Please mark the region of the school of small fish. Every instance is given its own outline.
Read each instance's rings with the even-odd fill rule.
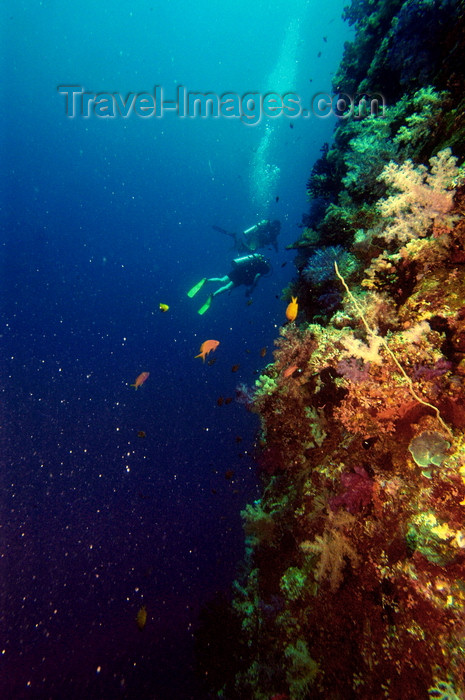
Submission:
[[[201,344],[199,353],[194,358],[202,358],[203,364],[208,355],[216,350],[221,341],[210,339],[205,341]],[[291,301],[288,305],[285,312],[286,317],[289,322],[293,322],[296,318],[298,313],[298,298],[292,296]],[[143,385],[150,375],[150,372],[144,371],[139,374],[132,385],[136,390]],[[290,376],[299,368],[296,366],[290,366],[283,373],[284,378]],[[166,313],[170,308],[168,304],[159,302],[159,309],[162,313]],[[240,364],[234,364],[230,370],[235,373],[240,368]],[[265,357],[268,348],[264,347],[260,351],[260,356]],[[145,436],[144,432],[139,430],[138,437]],[[213,364],[215,360],[210,360],[208,364]],[[224,402],[219,400],[219,405]]]
[[[220,344],[220,340],[208,339],[203,342],[200,347],[200,351],[194,358],[201,358],[204,364],[206,358],[210,353],[215,351]],[[298,312],[298,301],[297,297],[293,297],[287,307],[285,313],[287,321],[292,323],[296,319]],[[147,610],[144,604],[138,610],[135,620],[140,631],[144,630],[147,622]],[[149,371],[142,371],[136,378],[132,385],[136,390],[143,385],[150,375]],[[299,369],[297,365],[290,365],[283,372],[283,377],[287,378],[293,375]],[[220,396],[217,400],[217,406],[227,405],[233,401],[232,397],[226,397]],[[164,303],[159,303],[159,310],[163,313],[168,312],[170,307]],[[260,357],[264,358],[267,353],[267,347],[262,347],[259,352]],[[225,478],[229,480],[233,478],[234,472],[230,470],[225,473]],[[240,368],[240,364],[235,364],[230,368],[233,373],[237,372]],[[139,430],[136,435],[140,438],[145,438],[146,434],[144,430]],[[236,436],[235,440],[238,444],[243,440],[240,436]],[[212,365],[215,360],[210,360],[207,364]]]

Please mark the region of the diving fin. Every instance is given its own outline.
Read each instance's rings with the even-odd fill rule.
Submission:
[[[187,297],[192,298],[198,293],[205,283],[207,279],[206,277],[201,280],[187,292]]]
[[[210,308],[212,301],[213,297],[214,296],[210,295],[207,300],[202,307],[198,310],[198,314],[201,315],[202,315]]]

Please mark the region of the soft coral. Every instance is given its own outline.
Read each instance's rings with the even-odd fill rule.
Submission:
[[[358,513],[371,502],[373,493],[373,481],[363,466],[355,466],[353,472],[347,472],[342,474],[341,479],[341,483],[345,490],[330,500],[329,504],[332,510],[337,510],[343,505],[349,513],[354,514]]]

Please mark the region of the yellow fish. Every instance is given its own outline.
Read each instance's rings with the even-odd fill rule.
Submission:
[[[146,624],[147,620],[147,610],[145,605],[143,605],[139,610],[136,616],[136,621],[137,625],[140,630],[143,630]]]
[[[160,311],[163,312],[167,312],[169,309],[169,305],[162,303],[160,303],[159,306]]]
[[[288,305],[286,309],[286,317],[290,322],[294,321],[297,316],[298,312],[298,308],[297,297],[292,297],[292,300]]]
[[[210,352],[215,351],[220,343],[216,340],[206,340],[201,344],[200,349],[200,353],[194,357],[197,358],[202,357],[203,362],[205,362],[205,358]]]

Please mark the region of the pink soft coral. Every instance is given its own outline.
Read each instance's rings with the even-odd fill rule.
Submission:
[[[449,189],[459,172],[456,163],[457,159],[451,155],[451,150],[446,148],[430,159],[430,171],[423,165],[414,165],[412,161],[407,160],[401,165],[391,162],[385,167],[379,178],[398,191],[377,204],[383,216],[393,218],[383,233],[383,237],[389,241],[395,240],[405,243],[412,239],[427,235],[432,223],[450,225],[453,219],[449,214],[452,208],[455,190]]]
[[[341,483],[345,490],[340,494],[332,498],[329,503],[332,510],[337,510],[343,506],[349,513],[354,514],[358,513],[371,502],[373,493],[373,481],[362,466],[356,466],[353,472],[343,473],[341,477]]]

